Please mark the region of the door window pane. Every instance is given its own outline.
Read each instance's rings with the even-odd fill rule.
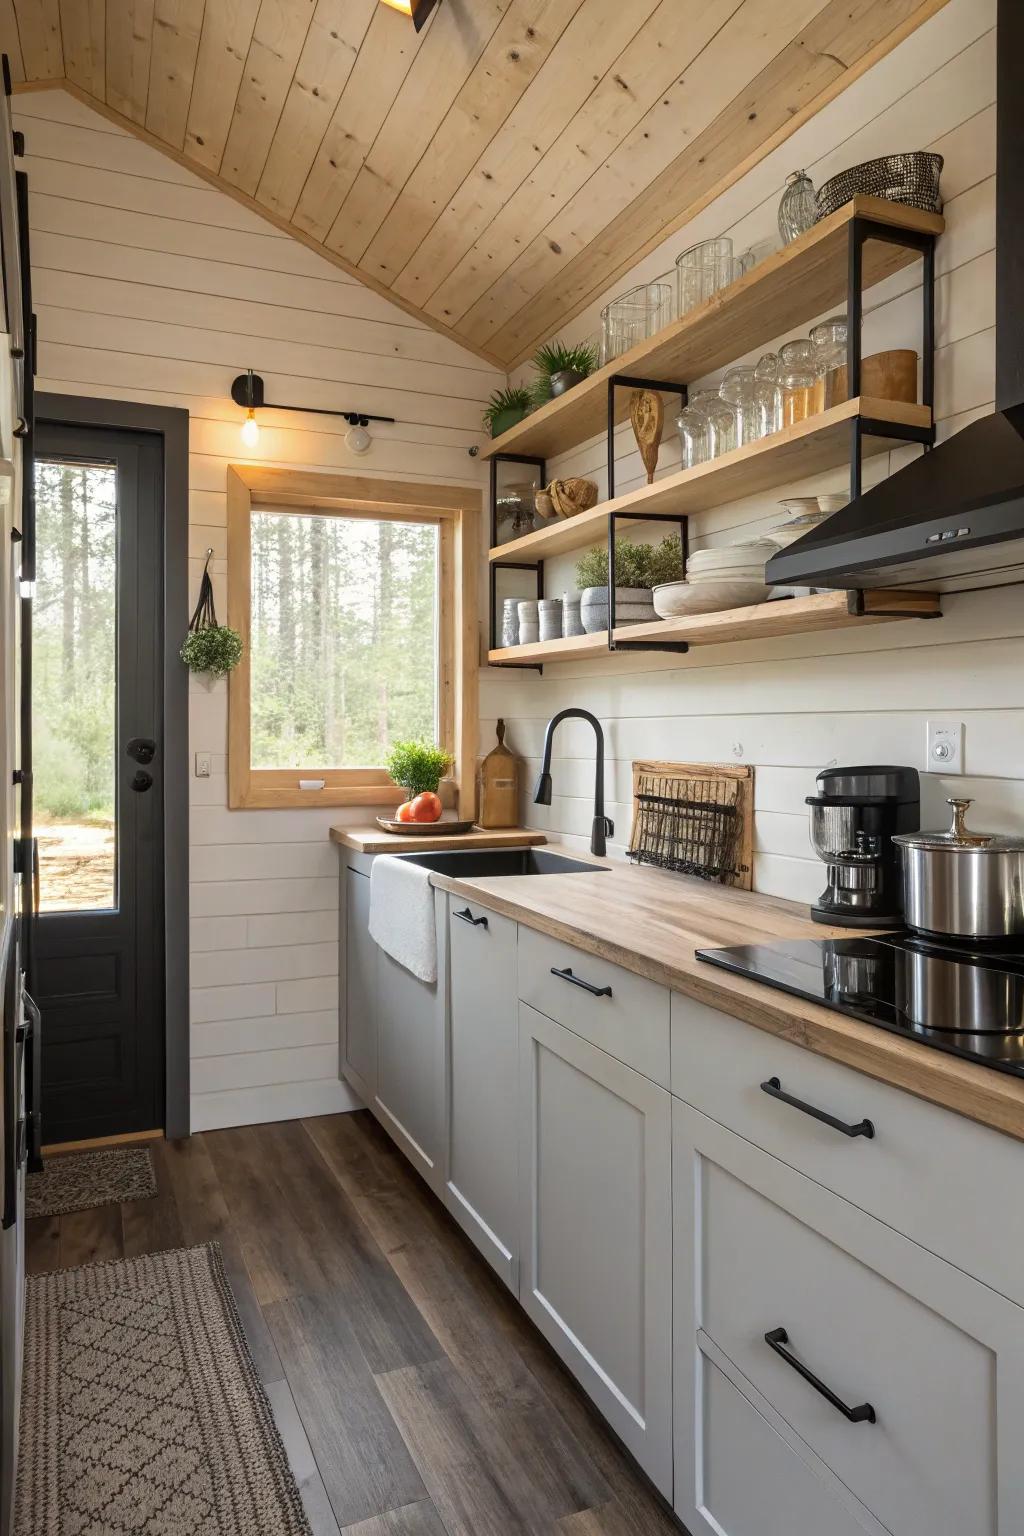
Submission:
[[[116,709],[116,470],[110,465],[43,461],[36,465],[37,577],[33,614],[33,770],[35,825],[40,851],[41,912],[107,909],[116,905],[115,767]]]
[[[392,741],[413,738],[436,740],[438,728],[438,526],[332,515],[296,515],[254,511],[251,522],[251,759],[253,768],[379,767]]]

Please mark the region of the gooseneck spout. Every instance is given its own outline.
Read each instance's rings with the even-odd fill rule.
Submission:
[[[606,838],[614,834],[614,823],[604,815],[604,739],[602,727],[596,717],[588,711],[577,708],[567,708],[554,715],[547,724],[545,735],[542,768],[535,785],[534,803],[550,805],[552,792],[551,759],[554,734],[558,725],[567,718],[576,718],[588,721],[595,730],[596,746],[594,812],[590,845],[593,855],[602,856],[606,855]]]

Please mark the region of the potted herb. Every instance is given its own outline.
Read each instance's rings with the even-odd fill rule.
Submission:
[[[190,671],[217,677],[226,675],[238,665],[244,652],[240,635],[232,628],[218,624],[214,604],[213,588],[208,568],[214,551],[208,548],[201,582],[198,602],[190,620],[188,633],[179,654]]]
[[[654,586],[682,579],[683,567],[681,544],[678,537],[668,537],[659,544],[636,543],[623,539],[616,542],[614,581],[617,626],[653,621],[657,616],[653,605],[652,590]],[[606,547],[598,546],[586,552],[576,564],[577,583],[581,591],[581,617],[586,633],[599,633],[608,627],[608,556]]]
[[[570,346],[556,340],[540,347],[531,360],[538,372],[533,387],[533,398],[538,405],[559,396],[591,374],[597,365],[597,349],[588,342]]]
[[[385,759],[384,767],[394,782],[405,789],[406,799],[395,814],[398,821],[438,821],[442,808],[437,792],[441,778],[452,765],[453,760],[448,751],[424,741],[408,740],[393,743]]]
[[[521,386],[510,386],[492,393],[483,413],[483,420],[492,438],[496,438],[525,418],[535,403],[530,390]]]

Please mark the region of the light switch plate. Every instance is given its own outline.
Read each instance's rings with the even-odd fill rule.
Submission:
[[[195,755],[195,777],[211,777],[211,754],[198,752]]]
[[[929,720],[927,724],[926,771],[937,774],[958,775],[964,772],[963,743],[964,725],[962,721],[939,720]]]

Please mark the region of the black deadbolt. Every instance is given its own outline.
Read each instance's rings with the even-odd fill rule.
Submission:
[[[149,790],[154,781],[152,775],[143,769],[139,769],[135,774],[131,782],[130,788],[135,791],[140,793]]]
[[[151,763],[156,755],[156,743],[151,738],[132,738],[125,747],[126,755],[143,765]]]

